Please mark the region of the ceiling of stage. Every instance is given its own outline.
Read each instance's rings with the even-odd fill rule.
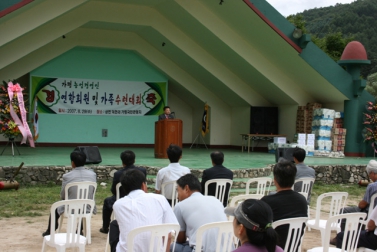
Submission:
[[[69,50],[77,46],[133,50],[168,77],[170,91],[191,106],[205,102],[209,93],[229,106],[269,106],[291,104],[303,105],[311,101],[326,103],[341,103],[347,98],[305,61],[295,49],[265,22],[242,0],[226,0],[220,5],[218,0],[67,0],[63,1],[49,0],[36,0],[0,19],[0,75],[4,80],[17,78],[27,73]],[[67,39],[61,39],[63,34]]]

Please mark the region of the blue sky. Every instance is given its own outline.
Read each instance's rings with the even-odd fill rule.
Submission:
[[[284,16],[287,16],[291,14],[295,14],[299,12],[303,12],[304,10],[323,7],[332,6],[336,4],[336,3],[345,4],[350,3],[356,1],[354,0],[265,0],[268,2]]]

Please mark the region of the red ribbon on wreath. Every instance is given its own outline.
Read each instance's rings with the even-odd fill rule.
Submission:
[[[21,143],[21,144],[25,144],[27,138],[29,141],[29,143],[31,147],[35,147],[32,135],[26,119],[26,110],[24,104],[23,96],[22,91],[23,90],[18,83],[14,85],[11,81],[8,84],[8,93],[10,101],[10,114],[12,118],[17,125],[23,137]],[[18,99],[18,103],[20,110],[22,121],[20,119],[17,114],[14,110],[12,104],[12,100],[15,92],[15,95],[16,94]]]

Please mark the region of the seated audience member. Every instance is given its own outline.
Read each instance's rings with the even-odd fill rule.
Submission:
[[[213,167],[205,170],[203,172],[201,184],[202,190],[202,194],[204,194],[205,188],[205,184],[208,180],[217,179],[233,179],[233,172],[222,165],[224,161],[224,155],[221,151],[216,151],[211,153],[211,155],[210,155]],[[206,194],[210,195],[215,196],[216,190],[216,185],[214,184],[210,184],[208,188],[208,193]],[[223,205],[225,207],[227,206],[229,190],[231,186],[227,185]]]
[[[179,164],[179,161],[182,157],[182,149],[178,146],[171,143],[167,149],[167,153],[170,163],[168,166],[159,170],[156,179],[155,188],[155,192],[159,194],[161,193],[161,188],[163,183],[169,182],[171,181],[175,181],[184,175],[190,173],[190,169],[186,167]],[[165,196],[168,200],[171,205],[171,197],[173,188],[172,184],[165,187]]]
[[[277,234],[272,227],[273,215],[272,211],[269,205],[260,200],[248,199],[241,203],[236,207],[227,207],[225,210],[225,214],[234,216],[233,223],[233,230],[235,235],[239,240],[241,246],[237,248],[234,252],[245,252],[249,251],[258,252],[283,252],[283,249],[277,246]]]
[[[293,158],[296,165],[297,172],[296,175],[295,180],[303,178],[316,178],[315,171],[314,169],[304,164],[304,162],[306,155],[306,151],[303,149],[299,148],[295,148],[294,152],[293,153]],[[295,184],[294,188],[294,192],[295,191],[301,192],[302,182]],[[310,188],[307,201],[308,205],[310,204],[311,194],[312,188]]]
[[[377,226],[376,228],[377,220],[377,207],[375,207],[372,212],[368,219],[366,230],[361,230],[361,232],[358,241],[357,248],[362,247],[374,250],[377,250]],[[342,246],[343,241],[344,237],[344,231],[343,231],[339,233],[338,233],[335,239],[336,239],[336,244],[332,244],[332,245],[336,245],[337,248],[341,248]]]
[[[96,182],[97,176],[92,170],[89,170],[84,167],[86,161],[86,157],[85,153],[79,151],[75,151],[70,154],[71,165],[73,170],[63,175],[63,179],[62,184],[60,195],[61,200],[65,200],[65,188],[69,183],[76,182],[82,182],[87,181],[92,182]],[[60,206],[62,207],[57,208],[55,212],[55,229],[59,228],[58,227],[58,220],[60,216],[64,213],[64,206]],[[71,187],[68,192],[68,199],[76,199],[77,191],[77,187]],[[51,216],[50,216],[47,230],[41,235],[44,236],[50,235],[50,228]],[[94,188],[90,186],[89,198],[93,198]],[[94,215],[96,212],[96,206],[93,210]],[[88,211],[90,211],[90,206],[88,206]]]
[[[296,168],[294,163],[288,161],[284,161],[276,164],[273,169],[274,183],[277,189],[277,193],[272,195],[264,196],[261,200],[267,203],[271,207],[273,214],[273,221],[290,218],[301,217],[307,217],[307,202],[304,196],[296,192],[291,189],[294,183],[296,174]],[[278,226],[275,230],[279,234],[278,245],[284,249],[289,229],[288,225]]]
[[[372,203],[372,206],[370,206],[371,202],[370,201],[373,194],[377,193],[377,161],[371,159],[366,167],[366,171],[369,177],[373,182],[368,185],[365,193],[363,198],[358,204],[358,206],[348,206],[342,209],[341,209],[340,213],[349,213],[360,212],[364,212],[368,213],[369,209],[369,207],[376,207],[375,203]],[[343,219],[341,225],[341,231],[344,231],[345,227],[345,219]],[[330,240],[330,244],[335,245],[336,245],[336,237],[335,237]]]
[[[177,219],[172,210],[165,197],[161,195],[151,193],[147,193],[146,176],[140,171],[132,168],[124,173],[121,178],[121,182],[124,192],[127,195],[114,203],[113,209],[116,220],[112,221],[110,225],[110,240],[111,251],[123,252],[127,250],[127,236],[130,231],[136,228],[149,225],[173,223],[178,223]],[[134,239],[135,251],[148,251],[149,245],[142,236],[138,236]]]
[[[177,187],[178,197],[180,202],[175,205],[174,212],[180,225],[180,231],[177,238],[177,242],[175,246],[175,252],[187,252],[192,251],[196,243],[196,233],[198,228],[203,225],[209,223],[223,221],[227,221],[223,205],[219,200],[212,196],[204,196],[200,193],[201,187],[199,180],[193,174],[186,174],[177,180]],[[203,251],[212,251],[211,249],[215,248],[216,240],[211,238],[210,234],[205,242]],[[200,251],[200,249],[196,249],[196,251]],[[173,245],[172,243],[171,250]]]
[[[120,179],[123,173],[128,170],[132,169],[136,169],[140,171],[146,176],[146,169],[143,167],[137,167],[134,165],[135,161],[135,155],[133,151],[127,150],[123,152],[122,152],[120,156],[122,163],[123,169],[121,169],[114,173],[113,180],[111,188],[112,196],[106,198],[104,201],[102,213],[102,218],[103,222],[102,227],[99,231],[103,233],[108,233],[111,216],[113,209],[113,204],[115,203],[116,199],[116,186],[120,181]],[[119,190],[120,192],[120,198],[121,198],[125,195],[121,186]]]

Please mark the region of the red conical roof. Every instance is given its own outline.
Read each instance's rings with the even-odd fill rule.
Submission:
[[[364,47],[360,42],[356,41],[351,41],[353,42],[348,43],[343,52],[340,60],[368,60],[366,51]]]

